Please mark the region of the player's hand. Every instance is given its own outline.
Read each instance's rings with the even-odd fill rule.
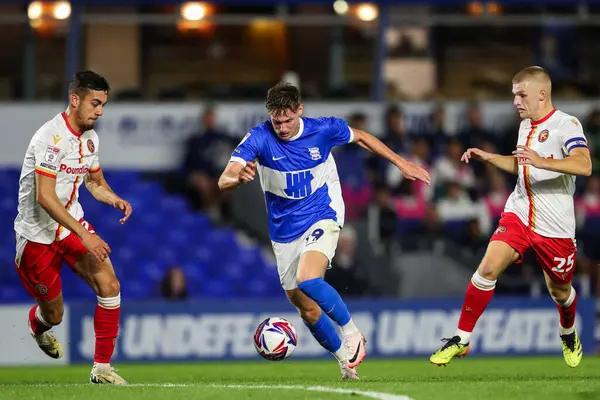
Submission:
[[[119,199],[114,202],[114,207],[124,213],[124,217],[119,220],[121,224],[123,224],[129,219],[132,212],[132,208],[130,204],[130,203],[125,200],[121,199]]]
[[[512,152],[516,159],[517,159],[518,165],[530,165],[537,168],[541,168],[544,161],[544,158],[540,156],[537,152],[526,146],[518,145],[515,151]]]
[[[429,173],[425,169],[418,165],[412,162],[407,161],[398,166],[401,171],[406,179],[413,180],[421,180],[429,185],[431,183],[431,179]]]
[[[242,184],[247,183],[253,180],[254,180],[255,175],[256,171],[256,163],[251,161],[247,162],[245,167],[241,170],[239,175],[239,179]]]
[[[473,159],[474,159],[482,161],[489,161],[491,158],[491,153],[485,151],[478,148],[468,148],[463,154],[460,160],[468,164],[472,158]]]
[[[98,235],[87,232],[81,239],[82,243],[86,248],[100,263],[104,261],[108,256],[110,254],[111,250],[107,243],[104,242]]]

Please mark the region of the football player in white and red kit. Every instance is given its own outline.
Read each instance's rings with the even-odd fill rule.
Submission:
[[[590,176],[592,168],[590,154],[579,119],[553,108],[551,97],[551,80],[546,71],[539,67],[529,67],[514,75],[513,83],[514,104],[523,120],[519,128],[517,145],[513,155],[503,156],[486,152],[476,148],[468,149],[461,158],[467,164],[472,158],[487,162],[504,171],[518,175],[516,187],[507,202],[497,228],[491,239],[485,254],[467,289],[456,333],[452,338],[444,339],[445,345],[430,357],[431,364],[446,365],[452,358],[467,355],[470,336],[478,320],[492,298],[498,276],[511,264],[520,263],[526,250],[533,249],[538,263],[543,270],[549,293],[556,303],[560,316],[559,334],[563,344],[564,359],[569,367],[578,367],[582,357],[582,348],[575,326],[577,295],[571,284],[576,261],[575,220],[573,195],[575,191],[575,176]]]
[[[103,176],[98,157],[99,142],[97,133],[93,129],[107,102],[109,85],[105,78],[91,71],[83,71],[75,74],[69,86],[69,108],[43,125],[34,135],[27,149],[20,178],[18,213],[14,224],[16,235],[16,267],[24,287],[38,303],[29,311],[29,330],[43,352],[53,358],[61,358],[63,351],[61,345],[49,330],[61,322],[64,309],[60,273],[63,261],[89,285],[97,295],[94,325],[96,339],[94,363],[90,376],[91,383],[126,384],[125,380],[116,373],[110,364],[118,331],[120,307],[120,286],[109,258],[110,248],[95,232],[90,224],[84,220],[84,213],[78,201],[80,186],[84,183],[95,199],[115,207],[124,213],[121,223],[126,222],[132,211],[130,204],[112,191]]]

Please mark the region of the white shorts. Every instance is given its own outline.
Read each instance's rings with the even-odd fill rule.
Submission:
[[[273,249],[275,254],[280,281],[284,290],[291,290],[297,287],[296,279],[299,262],[301,255],[308,251],[317,251],[323,253],[328,259],[330,263],[334,256],[341,228],[338,223],[330,219],[319,221],[310,227],[303,235],[291,242],[285,243],[272,242]]]

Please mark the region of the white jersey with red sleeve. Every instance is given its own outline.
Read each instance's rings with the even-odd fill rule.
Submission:
[[[83,218],[83,210],[78,201],[80,185],[84,182],[86,173],[99,171],[98,150],[99,145],[98,136],[94,129],[81,133],[76,131],[70,126],[65,113],[61,113],[45,124],[35,133],[27,149],[20,177],[20,183],[18,203],[18,214],[14,223],[14,227],[17,234],[32,242],[49,244],[56,240],[62,240],[70,234],[68,230],[58,224],[36,201],[36,188],[35,173],[56,179],[56,193],[59,199],[72,216],[80,222]]]
[[[556,238],[574,238],[576,226],[574,208],[575,176],[539,169],[532,166],[518,166],[518,180],[514,190],[507,202],[504,211],[515,213],[525,225],[535,232],[545,237]],[[523,120],[519,130],[518,145],[528,146],[543,158],[563,159],[567,157],[573,149],[582,147],[587,148],[587,142],[580,121],[576,118],[558,110],[554,110],[540,121]]]

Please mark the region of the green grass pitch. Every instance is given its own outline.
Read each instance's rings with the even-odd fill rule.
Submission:
[[[539,358],[485,358],[474,357],[453,361],[447,368],[430,365],[427,359],[396,360],[368,359],[359,368],[361,382],[343,382],[339,380],[339,368],[334,360],[312,361],[252,362],[166,364],[118,364],[119,373],[133,385],[126,387],[95,386],[88,384],[89,365],[62,367],[22,367],[0,368],[0,400],[41,400],[94,399],[119,400],[142,399],[146,400],[185,399],[334,399],[351,398],[356,400],[374,398],[385,400],[506,400],[585,400],[600,399],[600,359],[589,355],[576,370],[568,368],[560,356]]]

